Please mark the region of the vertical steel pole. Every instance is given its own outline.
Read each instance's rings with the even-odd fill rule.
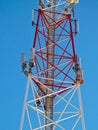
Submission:
[[[22,114],[21,118],[20,129],[18,130],[23,130],[23,127],[25,114],[26,105],[28,94],[30,81],[29,77],[28,75],[28,79],[25,93],[24,101]]]
[[[82,130],[86,130],[85,126],[84,115],[82,103],[82,99],[81,94],[80,86],[78,86],[78,95],[80,108],[81,119],[82,123]]]
[[[47,30],[48,30],[48,35],[49,39],[48,40],[46,44],[47,48],[47,50],[46,50],[48,62],[47,62],[47,69],[52,67],[51,65],[55,65],[54,64],[54,56],[52,55],[48,55],[50,54],[54,54],[54,45],[52,46],[48,46],[54,44],[49,40],[50,38],[53,42],[54,40],[55,26],[54,24],[53,24],[49,26]],[[49,125],[51,122],[52,124],[53,118],[53,96],[51,95],[52,96],[47,96],[46,99],[46,103],[45,118],[46,116],[45,121],[45,126],[46,124],[45,129],[46,130],[53,130],[53,124]],[[47,78],[53,79],[54,77],[54,69],[49,69],[51,70],[48,70],[47,74]],[[51,93],[52,93],[53,88],[52,86],[48,86],[49,88],[48,90],[48,87],[46,91],[47,95]],[[53,84],[53,80],[47,80],[48,85],[49,84]],[[53,20],[55,17],[53,13],[50,13],[50,16]],[[55,0],[50,0],[50,1],[52,4],[53,5],[55,4]],[[50,8],[50,11],[52,12],[54,11],[54,7]],[[49,23],[51,23],[51,20],[49,20]],[[48,64],[49,61],[51,64],[50,66],[50,64]]]

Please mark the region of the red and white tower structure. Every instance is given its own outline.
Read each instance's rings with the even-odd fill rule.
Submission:
[[[37,13],[37,19],[36,23],[33,16],[32,18],[32,23],[35,27],[34,39],[32,47],[30,51],[30,57],[29,61],[24,60],[26,54],[22,54],[21,60],[22,66],[22,71],[28,77],[25,95],[22,116],[20,126],[20,130],[86,130],[85,127],[83,110],[82,105],[82,101],[80,89],[80,86],[83,82],[82,68],[81,68],[79,59],[76,53],[75,46],[74,37],[78,32],[78,22],[74,16],[74,5],[79,1],[75,0],[39,0],[39,6],[38,10],[33,10],[31,14]]]

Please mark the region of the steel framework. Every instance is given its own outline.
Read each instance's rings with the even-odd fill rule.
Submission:
[[[29,64],[22,59],[22,65],[24,74],[27,75],[28,79],[27,83],[25,96],[21,121],[20,128],[20,130],[75,130],[85,130],[84,116],[83,114],[81,94],[80,90],[80,86],[83,82],[82,71],[79,61],[76,54],[74,42],[74,36],[76,33],[76,21],[77,20],[73,19],[72,14],[64,12],[58,12],[52,9],[53,10],[49,10],[41,9],[36,10],[38,13],[33,45],[31,51],[31,57],[29,61]]]

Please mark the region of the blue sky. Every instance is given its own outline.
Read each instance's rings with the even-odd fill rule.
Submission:
[[[18,130],[19,128],[21,115],[24,96],[26,83],[26,78],[21,72],[20,59],[20,55],[22,51],[29,53],[29,49],[31,48],[33,40],[33,29],[31,25],[31,14],[32,8],[36,8],[35,7],[34,5],[38,2],[33,0],[32,1],[22,0],[0,0],[0,70],[0,124],[0,130]],[[76,38],[76,49],[77,53],[81,56],[85,82],[84,83],[81,87],[85,118],[86,129],[89,130],[98,130],[98,100],[97,102],[98,96],[98,83],[97,85],[98,77],[98,39],[97,41],[98,35],[98,2],[97,0],[89,1],[81,0],[79,4],[76,5],[76,9],[75,14],[77,18],[80,22],[80,32],[78,36]]]

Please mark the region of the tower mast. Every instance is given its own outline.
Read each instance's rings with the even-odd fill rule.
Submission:
[[[83,77],[82,70],[79,59],[76,53],[74,40],[74,36],[78,33],[78,22],[74,16],[74,5],[79,1],[77,0],[39,0],[39,9],[31,11],[33,15],[32,20],[32,25],[35,26],[34,38],[33,45],[30,51],[30,56],[29,60],[24,59],[26,54],[22,53],[21,58],[22,71],[28,78],[25,95],[23,109],[20,126],[20,130],[49,130],[77,130],[77,129],[81,130],[85,130],[85,126],[83,110],[82,105],[82,99],[80,89],[81,84],[84,82]],[[34,15],[37,11],[37,22],[34,21]]]

